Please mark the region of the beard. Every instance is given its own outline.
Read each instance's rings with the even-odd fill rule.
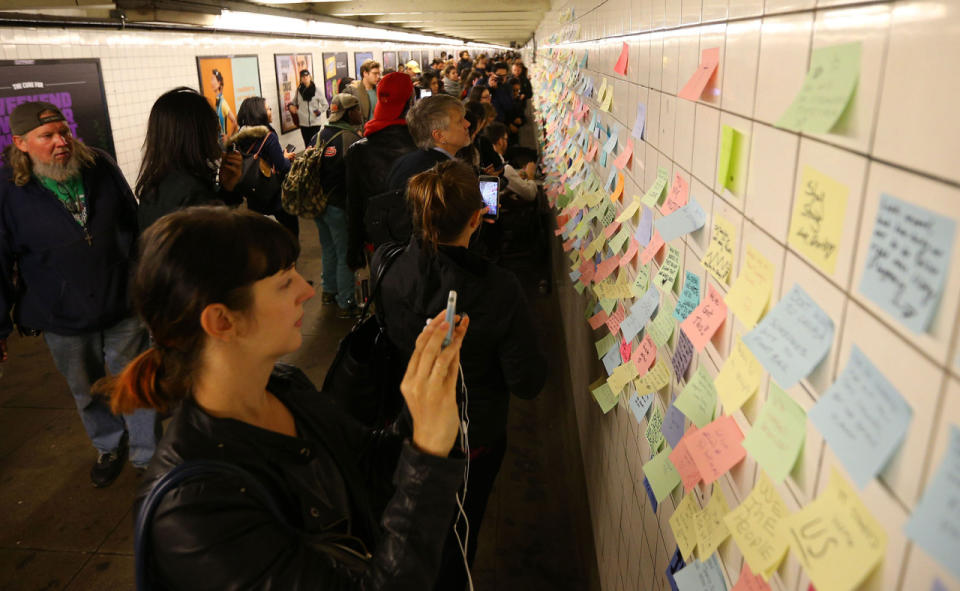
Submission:
[[[75,141],[71,147],[71,154],[69,159],[65,162],[58,162],[55,158],[49,163],[40,162],[31,155],[30,157],[34,174],[41,176],[46,177],[58,182],[64,182],[79,175],[84,163],[84,159],[80,149],[78,149],[78,143]]]

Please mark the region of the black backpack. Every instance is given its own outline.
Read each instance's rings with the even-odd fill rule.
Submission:
[[[253,153],[254,143],[243,153],[242,176],[235,189],[236,192],[246,198],[248,207],[256,211],[270,211],[275,200],[281,189],[280,174],[259,157],[261,151],[270,135],[269,132],[260,143],[255,152]]]
[[[395,189],[373,196],[368,199],[364,216],[364,223],[367,239],[376,247],[388,242],[397,242],[406,245],[412,234],[412,215],[406,203],[406,189]]]

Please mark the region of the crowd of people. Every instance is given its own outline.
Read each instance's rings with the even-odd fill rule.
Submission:
[[[471,57],[465,50],[457,58],[443,54],[426,68],[408,62],[402,72],[385,72],[370,59],[327,105],[305,69],[294,105],[307,148],[301,155],[282,145],[264,97],[247,98],[236,111],[237,133],[225,138],[219,110],[192,88],[174,88],[156,99],[149,116],[139,176],[132,191],[110,155],[73,137],[62,111],[47,102],[23,102],[9,116],[13,142],[5,151],[0,179],[0,363],[8,360],[7,339],[13,330],[44,337],[59,372],[65,377],[97,456],[89,477],[97,488],[112,484],[128,459],[142,476],[136,504],[143,511],[176,468],[203,461],[235,468],[178,481],[149,514],[149,581],[163,589],[267,588],[460,589],[472,587],[469,574],[486,505],[506,450],[509,398],[535,398],[545,384],[546,368],[519,279],[499,267],[488,237],[498,237],[479,188],[479,175],[499,176],[502,198],[531,203],[538,198],[536,151],[517,142],[531,90],[525,67],[515,54]],[[277,360],[300,347],[304,305],[316,294],[312,283],[298,273],[299,218],[285,209],[282,188],[313,175],[325,202],[315,219],[322,250],[321,304],[336,305],[340,318],[359,315],[353,272],[365,266],[383,277],[374,312],[402,362],[397,413],[364,426],[333,401],[351,392],[320,392],[301,371]],[[445,316],[449,292],[458,293],[456,317]]]

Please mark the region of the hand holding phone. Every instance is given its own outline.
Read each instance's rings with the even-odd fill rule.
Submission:
[[[482,175],[479,178],[480,189],[483,202],[487,209],[485,217],[494,219],[498,218],[499,210],[499,178],[494,176]]]
[[[457,291],[450,290],[448,296],[448,301],[445,316],[445,320],[448,324],[447,333],[442,343],[442,347],[446,347],[452,342],[454,327],[454,318],[456,313]]]

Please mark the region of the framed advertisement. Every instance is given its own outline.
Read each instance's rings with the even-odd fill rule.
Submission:
[[[217,113],[220,121],[221,135],[226,138],[237,131],[236,111],[244,99],[262,95],[258,59],[257,55],[237,55],[235,56],[197,56],[197,65],[201,94],[206,98]]]
[[[424,71],[430,67],[430,58],[428,50],[420,50],[420,56],[419,63],[422,71]]]
[[[410,51],[398,51],[398,63],[405,66],[407,62],[411,59]]]
[[[382,55],[383,55],[383,60],[382,67],[384,71],[388,69],[396,69],[397,65],[397,53],[393,51],[384,51]]]
[[[329,104],[337,90],[340,80],[349,76],[348,52],[339,52],[331,53],[323,52],[322,57],[323,75],[325,95]]]
[[[355,78],[360,80],[361,76],[361,67],[364,62],[369,59],[371,60],[374,59],[374,52],[354,52],[355,74]]]
[[[116,159],[99,58],[78,59],[8,60],[0,60],[0,118],[5,122],[0,128],[0,150],[12,143],[12,136],[7,121],[14,108],[22,102],[39,101],[48,102],[57,106],[62,112],[73,135],[87,145],[103,149]]]
[[[281,133],[287,133],[299,127],[299,120],[289,111],[288,107],[296,98],[300,81],[299,73],[303,70],[308,70],[315,79],[312,58],[312,54],[274,54],[277,85],[280,110],[280,119]]]

